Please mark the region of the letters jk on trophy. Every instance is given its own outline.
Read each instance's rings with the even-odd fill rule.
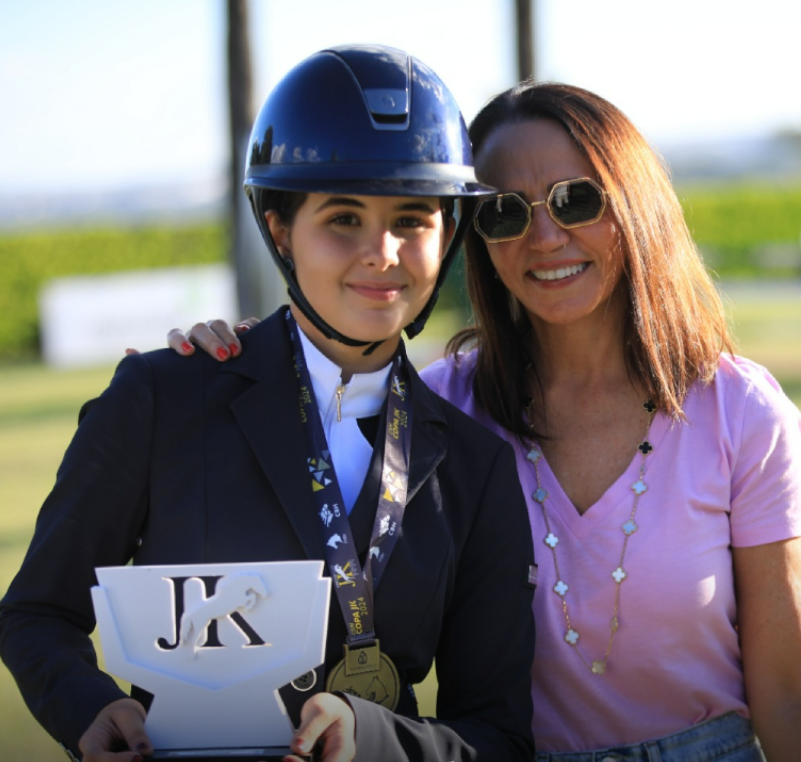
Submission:
[[[158,757],[184,760],[228,757],[279,758],[287,752],[293,729],[277,690],[323,662],[331,581],[323,576],[323,561],[293,561],[268,563],[108,567],[96,569],[99,585],[91,589],[107,671],[154,694],[145,725]]]

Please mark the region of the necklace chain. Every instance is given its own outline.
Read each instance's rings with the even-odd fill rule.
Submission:
[[[614,607],[610,625],[610,635],[603,658],[594,660],[588,663],[578,645],[580,635],[577,629],[572,625],[569,613],[567,598],[569,586],[563,579],[560,571],[556,549],[559,539],[553,531],[545,507],[548,492],[541,487],[538,463],[543,455],[535,442],[526,456],[527,460],[532,463],[536,480],[536,489],[531,497],[540,505],[547,531],[544,542],[551,550],[557,581],[552,590],[560,599],[566,623],[565,642],[574,649],[583,664],[594,674],[601,675],[605,673],[615,636],[619,628],[618,614],[621,586],[628,576],[624,566],[624,561],[629,539],[638,529],[635,519],[639,498],[649,489],[644,481],[646,458],[653,449],[648,438],[656,406],[649,400],[642,405],[648,414],[648,422],[644,438],[637,448],[641,455],[638,478],[630,487],[634,494],[632,508],[628,520],[621,525],[624,538],[617,566],[611,574],[615,587]]]

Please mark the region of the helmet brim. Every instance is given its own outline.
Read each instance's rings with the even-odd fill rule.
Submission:
[[[244,185],[247,193],[253,188],[300,192],[378,196],[405,196],[468,197],[489,195],[498,192],[495,188],[476,182],[473,167],[456,167],[452,164],[352,162],[342,163],[277,164],[248,168]]]

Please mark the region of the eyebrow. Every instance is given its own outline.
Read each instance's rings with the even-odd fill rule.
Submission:
[[[366,208],[364,204],[354,198],[348,197],[331,196],[314,211],[319,212],[331,206],[348,206],[362,209]]]
[[[398,210],[409,211],[419,211],[432,214],[439,210],[439,207],[435,208],[424,202],[408,202],[397,207]]]
[[[365,204],[354,198],[348,197],[332,196],[322,203],[314,212],[319,212],[333,206],[344,206],[362,209],[366,208]],[[429,204],[421,201],[414,201],[401,204],[394,208],[397,211],[418,211],[430,214],[434,213],[439,210],[434,208]]]

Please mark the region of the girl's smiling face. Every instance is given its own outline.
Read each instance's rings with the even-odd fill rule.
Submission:
[[[266,212],[265,217],[280,254],[292,260],[298,284],[314,309],[327,323],[346,336],[368,342],[383,341],[382,350],[394,351],[404,327],[417,317],[433,292],[445,248],[453,232],[453,220],[444,221],[439,199],[435,197],[352,196],[310,193],[288,226],[272,211]],[[312,340],[319,335],[293,306],[294,314]],[[327,354],[325,345],[318,347]]]
[[[517,240],[487,245],[492,263],[507,289],[521,302],[535,327],[550,324],[572,324],[585,319],[593,320],[608,309],[607,303],[621,277],[623,261],[614,220],[608,207],[599,221],[586,226],[564,229],[550,217],[544,205],[533,207],[531,225],[523,237]],[[500,126],[490,134],[476,157],[476,170],[480,180],[501,190],[517,192],[530,202],[546,199],[553,185],[560,181],[584,177],[596,178],[593,168],[561,125],[549,118],[510,123]]]

